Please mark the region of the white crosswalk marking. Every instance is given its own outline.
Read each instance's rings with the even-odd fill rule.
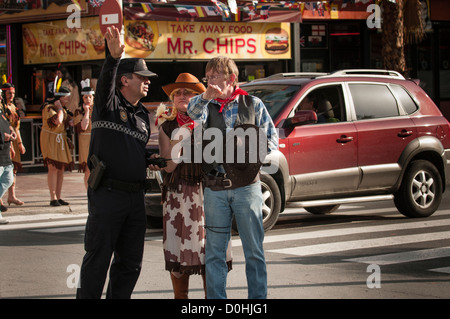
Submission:
[[[264,244],[279,242],[298,240],[323,238],[330,237],[349,235],[361,234],[388,231],[393,231],[424,228],[429,227],[445,226],[450,225],[450,220],[435,220],[433,221],[426,221],[403,223],[399,223],[387,225],[383,225],[360,227],[357,226],[339,229],[331,229],[316,231],[304,232],[282,235],[265,235]],[[234,247],[242,246],[241,239],[236,239],[232,241],[233,248]]]
[[[85,219],[78,219],[74,220],[70,220],[48,221],[42,221],[30,223],[21,223],[15,224],[11,223],[7,225],[3,225],[0,230],[4,231],[8,230],[33,229],[37,231],[45,232],[45,229],[50,229],[50,227],[61,226],[63,227],[84,225],[86,221]]]
[[[361,257],[342,259],[342,261],[368,264],[385,265],[390,265],[431,260],[450,257],[450,246],[438,247],[434,248],[406,251],[403,247],[401,252],[368,256],[376,248],[391,247],[412,244],[446,240],[450,239],[450,231],[440,231],[434,227],[450,226],[450,220],[444,219],[442,220],[425,220],[414,222],[408,222],[371,226],[351,225],[355,227],[338,228],[270,236],[266,236],[264,242],[266,252],[299,256],[322,256],[328,254],[350,252],[354,251],[366,255]],[[366,234],[374,238],[364,238],[355,240],[341,239],[340,236],[360,235]],[[429,271],[444,273],[450,273],[450,267],[440,267],[442,268],[429,269]],[[308,244],[315,239],[321,243],[309,245],[301,244],[301,240],[309,240]],[[234,239],[233,247],[243,245],[239,239]],[[281,248],[271,248],[277,243],[287,243]],[[400,234],[409,230],[413,230],[415,234]],[[294,246],[298,240],[300,244]],[[330,239],[324,243],[326,238]]]
[[[437,272],[446,273],[450,274],[450,267],[441,267],[443,268],[430,269],[430,271]]]
[[[81,226],[62,227],[55,228],[51,228],[31,230],[31,231],[35,232],[50,233],[62,233],[66,232],[83,231],[85,230],[85,225],[83,225]]]
[[[345,259],[343,261],[362,263],[368,264],[387,265],[397,264],[402,263],[433,259],[446,257],[450,257],[450,247],[441,247],[443,248],[427,249],[419,250],[404,252],[387,254],[357,258]]]
[[[426,242],[434,240],[439,240],[450,239],[450,232],[438,232],[436,233],[431,233],[400,236],[393,236],[381,238],[359,240],[335,242],[332,243],[320,244],[289,248],[270,250],[268,251],[270,252],[287,254],[299,256],[306,256],[339,252],[351,250],[390,246],[422,242]]]

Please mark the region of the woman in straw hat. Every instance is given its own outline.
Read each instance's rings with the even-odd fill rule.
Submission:
[[[190,275],[195,274],[202,275],[204,287],[206,287],[205,282],[204,264],[205,260],[205,237],[203,203],[202,176],[201,164],[190,162],[180,162],[169,160],[164,170],[163,190],[162,195],[164,216],[163,221],[163,245],[166,268],[170,273],[173,286],[175,299],[188,299],[189,279]],[[174,146],[178,141],[171,139],[180,127],[192,130],[194,123],[186,113],[189,100],[194,96],[203,92],[207,89],[196,77],[189,73],[181,73],[174,83],[163,86],[163,89],[173,104],[170,113],[164,104],[159,107],[157,113],[157,121],[161,125],[159,131],[159,141],[160,157],[170,159]],[[231,269],[231,260],[229,264]]]

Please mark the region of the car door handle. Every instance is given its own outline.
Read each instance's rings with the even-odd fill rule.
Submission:
[[[413,131],[404,129],[402,130],[398,133],[399,138],[400,137],[407,137],[412,135],[413,133]]]
[[[350,137],[344,135],[340,135],[342,136],[336,140],[336,142],[341,143],[347,143],[353,141],[353,137],[350,136]]]

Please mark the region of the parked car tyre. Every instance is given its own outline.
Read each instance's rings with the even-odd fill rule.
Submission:
[[[402,183],[398,191],[394,197],[394,202],[398,210],[404,215],[408,217],[427,217],[431,215],[436,211],[440,204],[442,197],[443,190],[441,177],[436,167],[428,161],[424,160],[416,160],[410,164],[403,178]]]

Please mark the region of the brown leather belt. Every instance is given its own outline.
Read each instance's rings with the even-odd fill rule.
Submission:
[[[216,176],[206,175],[203,180],[205,188],[206,187],[208,187],[215,191],[224,190],[230,190],[240,187],[238,186],[234,186],[232,182],[229,178],[226,177],[226,174],[220,174],[224,176]],[[259,180],[259,173],[255,178],[250,184],[251,184]]]

